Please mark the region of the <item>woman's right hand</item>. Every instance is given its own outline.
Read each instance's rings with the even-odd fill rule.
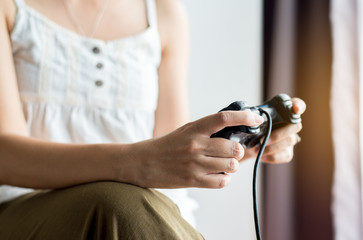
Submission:
[[[244,155],[244,150],[240,143],[221,138],[209,138],[212,134],[228,126],[244,125],[251,126],[255,126],[259,125],[263,122],[263,118],[257,114],[248,111],[226,111],[217,113],[187,124],[174,131],[169,134],[162,137],[125,146],[128,151],[124,151],[129,159],[131,165],[129,170],[134,184],[144,187],[163,188],[199,187],[204,188],[224,188],[231,180],[228,173],[236,172]],[[120,175],[125,175],[125,166],[121,166],[117,169],[124,172]]]

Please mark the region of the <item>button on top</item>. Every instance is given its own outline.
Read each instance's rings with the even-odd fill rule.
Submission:
[[[97,47],[95,47],[92,49],[93,53],[98,54],[100,53],[100,49]]]
[[[98,79],[95,83],[95,84],[97,87],[101,87],[103,85],[103,81],[99,80]]]
[[[98,69],[102,69],[103,68],[103,64],[101,63],[97,63],[96,66]]]

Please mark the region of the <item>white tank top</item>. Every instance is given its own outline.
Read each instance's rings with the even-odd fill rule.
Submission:
[[[130,143],[152,138],[154,123],[154,113],[157,106],[158,92],[158,69],[161,58],[161,49],[159,36],[157,28],[157,20],[155,0],[146,0],[149,25],[147,29],[135,35],[119,39],[107,41],[84,37],[57,24],[25,4],[24,0],[15,0],[17,8],[16,20],[11,37],[16,71],[21,100],[30,135],[37,138],[62,143]],[[195,201],[189,198],[185,189],[166,189],[161,191],[168,196],[178,204],[183,216],[193,224],[192,210],[196,207]],[[33,190],[7,186],[0,186],[0,202],[6,201]]]

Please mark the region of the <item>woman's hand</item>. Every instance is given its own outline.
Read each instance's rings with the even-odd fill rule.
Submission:
[[[263,118],[257,114],[248,111],[228,111],[217,113],[187,124],[171,133],[162,137],[129,145],[128,153],[128,157],[132,158],[132,165],[130,170],[133,174],[134,184],[144,187],[167,188],[195,187],[210,188],[221,188],[226,186],[230,181],[230,176],[227,174],[237,171],[239,164],[244,155],[244,150],[241,144],[222,138],[210,138],[211,135],[227,126],[243,125],[252,126],[257,126],[263,122]],[[125,166],[120,166],[120,169],[125,168]]]
[[[281,128],[272,131],[270,138],[267,144],[263,155],[261,160],[268,163],[285,163],[291,161],[293,157],[293,149],[296,144],[301,140],[298,134],[302,128],[302,123],[296,124],[289,124]],[[302,114],[306,109],[306,105],[304,101],[298,98],[292,98],[293,105],[293,109],[294,113],[298,114]],[[247,158],[256,157],[259,147],[257,147],[250,149],[246,150],[245,159]]]

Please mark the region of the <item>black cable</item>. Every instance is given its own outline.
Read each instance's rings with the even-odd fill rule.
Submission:
[[[267,128],[266,135],[261,146],[255,161],[254,169],[253,174],[253,187],[252,185],[253,191],[253,204],[254,216],[255,226],[256,236],[257,240],[261,240],[260,226],[259,225],[257,196],[257,178],[258,168],[261,157],[263,153],[272,130],[272,119],[269,113],[262,109],[258,109],[261,113],[266,115],[267,119]]]

